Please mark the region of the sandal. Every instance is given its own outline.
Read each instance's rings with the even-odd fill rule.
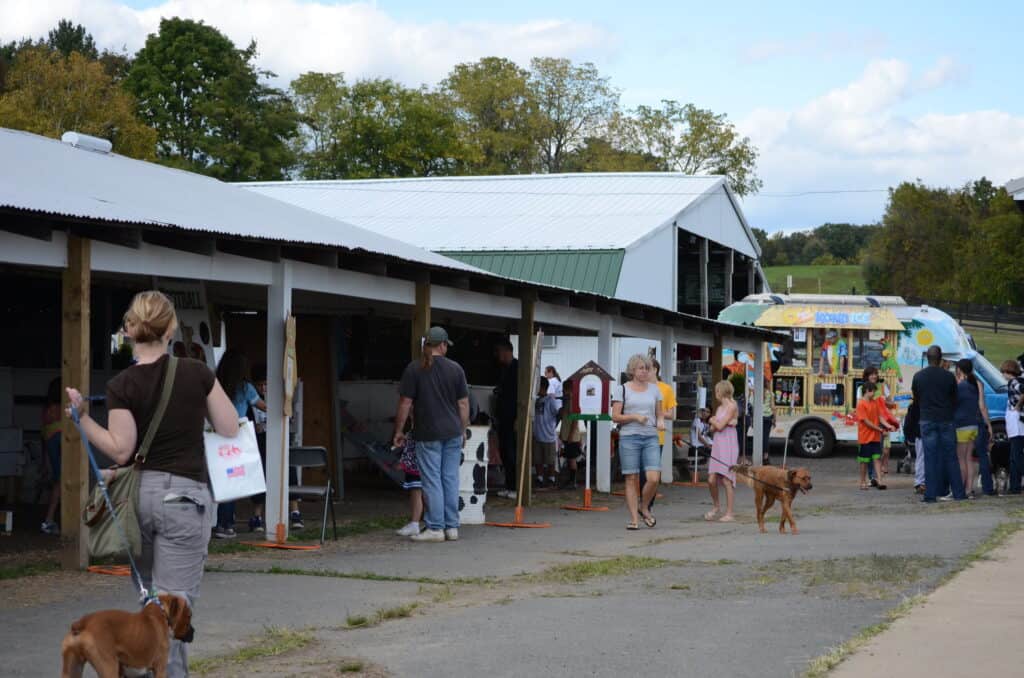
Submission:
[[[643,521],[648,528],[652,528],[656,526],[657,522],[653,515],[643,516]]]
[[[634,522],[629,522],[626,526],[626,530],[632,531],[639,530],[639,526],[638,523]]]
[[[866,491],[870,489],[870,486],[866,484],[861,484],[859,489],[863,491]]]
[[[720,518],[719,517],[718,522],[728,523],[731,522],[735,522],[735,518],[733,516],[727,515]]]
[[[718,510],[713,510],[704,514],[704,521],[715,521],[718,516]]]

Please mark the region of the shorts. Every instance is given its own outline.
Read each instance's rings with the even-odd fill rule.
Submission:
[[[880,441],[876,441],[869,443],[861,444],[858,451],[857,462],[865,464],[870,463],[874,460],[881,460],[881,445]]]
[[[975,441],[978,436],[978,425],[973,425],[971,426],[958,427],[956,430],[956,438],[958,443],[969,443]]]
[[[560,454],[563,458],[572,460],[573,459],[580,459],[583,455],[581,442],[563,442],[563,448]]]
[[[555,442],[544,442],[534,439],[532,442],[532,460],[535,465],[554,465],[556,460],[556,446]]]
[[[403,489],[407,490],[416,489],[422,489],[422,483],[420,473],[412,473],[407,470],[404,474],[404,479],[402,485]]]
[[[54,483],[59,483],[61,476],[61,434],[55,434],[45,441],[46,451],[52,473],[51,481]]]
[[[641,470],[646,471],[661,471],[661,454],[662,450],[656,435],[645,436],[639,435],[628,435],[619,437],[618,450],[622,475],[639,474]]]

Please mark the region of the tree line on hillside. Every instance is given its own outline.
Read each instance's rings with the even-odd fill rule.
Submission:
[[[770,234],[759,228],[753,229],[762,253],[761,262],[765,266],[860,264],[867,242],[879,232],[880,225],[857,225],[846,223],[827,223],[811,230],[786,233],[780,231]]]
[[[872,292],[946,302],[1022,306],[1024,302],[1024,213],[1004,189],[983,177],[957,189],[929,187],[920,182],[904,182],[891,190],[880,228],[868,244],[864,255],[863,270],[865,281]]]
[[[0,44],[0,125],[55,137],[70,129],[111,139],[116,152],[230,180],[316,179],[607,171],[678,171],[691,174],[723,174],[740,196],[758,192],[761,182],[756,173],[757,150],[724,115],[672,100],[625,110],[619,102],[619,91],[593,64],[546,57],[532,59],[527,69],[498,56],[456,65],[436,86],[409,87],[389,78],[346,79],[343,73],[303,72],[285,90],[272,86],[274,74],[256,67],[257,43],[240,48],[218,29],[197,21],[169,17],[135,54],[99,49],[86,28],[63,19],[46,37]]]

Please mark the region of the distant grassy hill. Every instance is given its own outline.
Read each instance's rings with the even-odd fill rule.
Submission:
[[[786,292],[786,275],[793,275],[793,293],[850,294],[854,287],[859,294],[867,293],[867,287],[864,283],[860,265],[798,265],[796,266],[780,266],[766,267],[765,272],[773,292]]]

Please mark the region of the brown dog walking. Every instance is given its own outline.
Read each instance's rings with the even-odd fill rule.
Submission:
[[[166,676],[170,638],[189,642],[192,636],[191,611],[185,599],[177,595],[161,594],[158,599],[146,604],[140,612],[132,613],[121,610],[105,610],[89,614],[74,622],[62,643],[63,678],[80,678],[86,662],[93,667],[100,678],[117,678],[122,675],[124,668],[149,669],[155,678]]]
[[[782,512],[779,528],[780,533],[784,533],[787,520],[794,535],[799,533],[792,512],[792,502],[798,492],[806,492],[812,489],[811,475],[806,468],[786,469],[773,466],[756,466],[736,465],[729,469],[736,473],[737,479],[742,481],[754,489],[757,518],[759,528],[762,533],[766,532],[765,517],[767,510],[773,506],[777,499],[781,504]]]

